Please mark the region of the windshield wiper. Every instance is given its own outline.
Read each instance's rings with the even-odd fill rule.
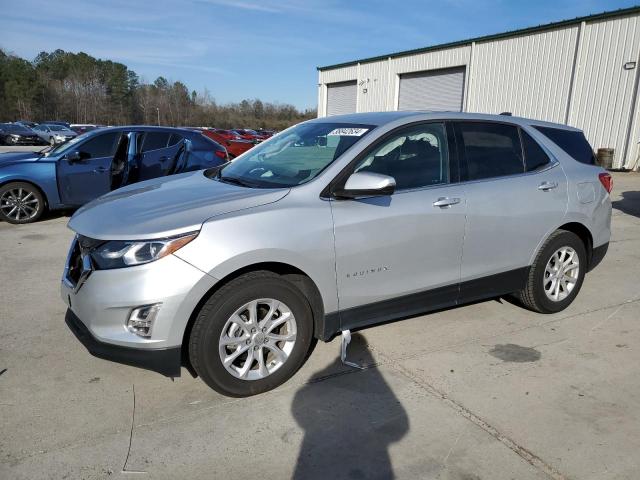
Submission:
[[[217,177],[219,181],[244,187],[252,188],[255,186],[251,184],[240,179],[241,178],[227,176],[223,176],[220,174],[218,174]]]

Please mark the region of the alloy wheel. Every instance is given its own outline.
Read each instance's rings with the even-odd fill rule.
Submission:
[[[579,257],[576,251],[572,247],[565,246],[556,250],[547,263],[544,273],[543,280],[543,286],[546,296],[551,300],[555,302],[560,302],[567,298],[576,285],[579,278]]]
[[[4,192],[0,198],[0,209],[5,216],[16,221],[23,222],[35,217],[38,213],[40,206],[39,201],[34,192],[19,186],[18,188],[10,189]]]
[[[269,298],[262,298],[248,302],[234,312],[224,325],[219,340],[219,353],[221,362],[227,371],[235,377],[244,380],[257,380],[267,377],[284,365],[293,350],[296,340],[296,333],[297,329],[296,320],[290,308],[282,302]]]

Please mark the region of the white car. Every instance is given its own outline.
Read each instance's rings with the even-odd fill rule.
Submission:
[[[61,125],[47,124],[41,124],[33,127],[33,130],[37,135],[52,146],[58,144],[63,143],[70,140],[78,135],[77,133]]]

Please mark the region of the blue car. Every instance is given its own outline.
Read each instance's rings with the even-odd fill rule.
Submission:
[[[47,151],[22,153],[0,153],[0,219],[15,224],[32,223],[42,216],[45,210],[76,208],[100,196],[125,185],[157,177],[218,166],[228,161],[227,151],[216,142],[193,130],[164,127],[133,126],[106,128],[86,133]]]

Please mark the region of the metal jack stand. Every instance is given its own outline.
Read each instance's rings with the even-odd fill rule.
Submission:
[[[340,356],[343,364],[354,368],[363,370],[366,368],[355,363],[351,362],[347,360],[347,347],[351,340],[351,335],[350,330],[342,330],[341,347],[341,352]]]

